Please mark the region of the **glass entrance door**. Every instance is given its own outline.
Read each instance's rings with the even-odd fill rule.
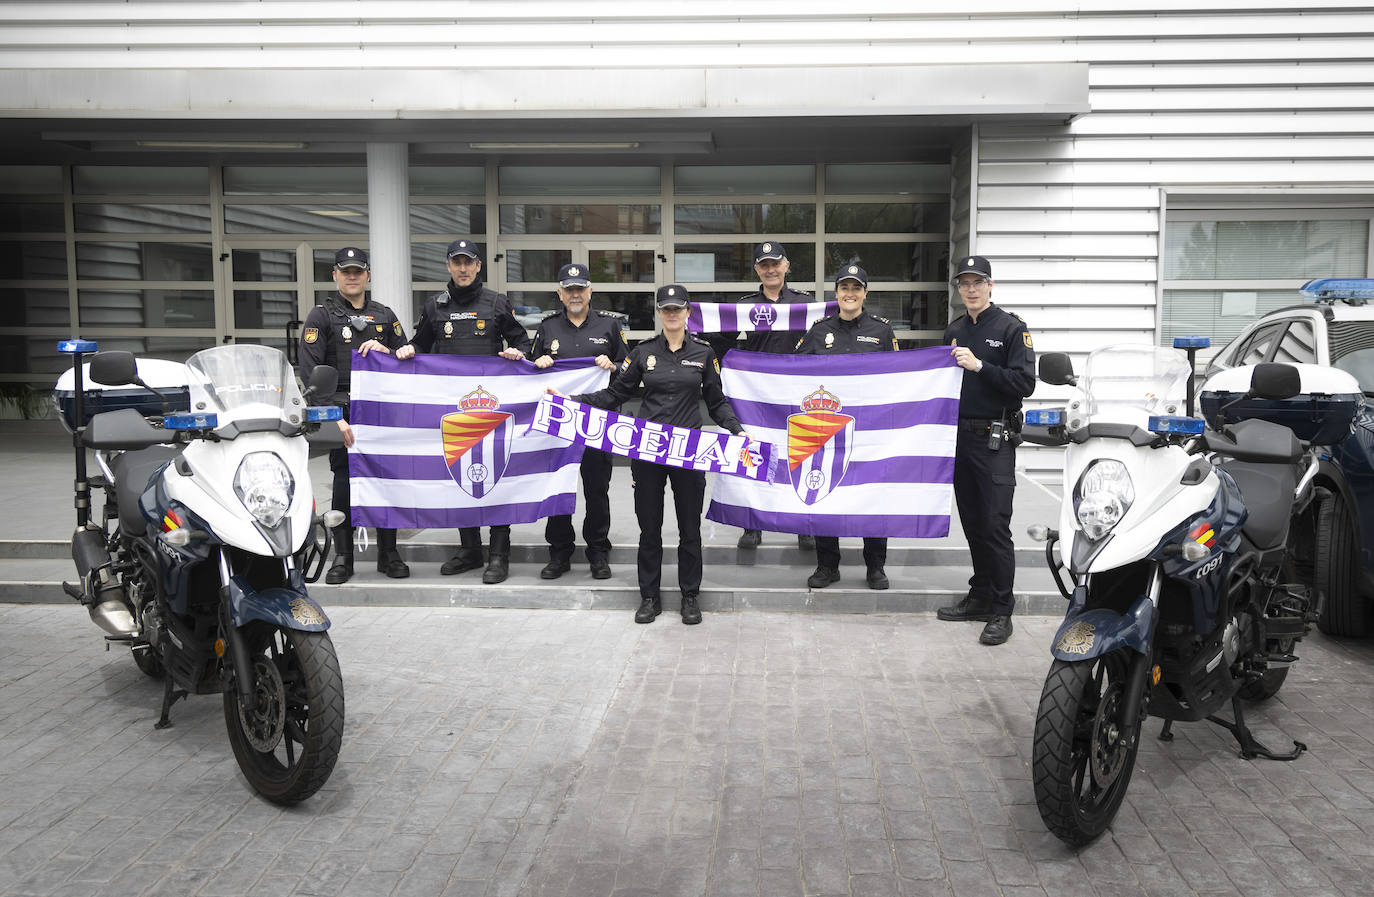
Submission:
[[[586,266],[593,286],[593,308],[619,312],[627,317],[630,339],[642,339],[652,335],[656,327],[653,302],[654,292],[663,275],[663,241],[632,239],[564,240],[546,238],[538,241],[525,239],[499,253],[498,282],[492,286],[507,293],[515,309],[517,319],[532,331],[546,315],[562,308],[556,294],[558,270],[565,264],[575,263]]]

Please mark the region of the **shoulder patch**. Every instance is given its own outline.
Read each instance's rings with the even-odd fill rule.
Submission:
[[[313,344],[319,339],[319,333],[318,329],[314,327],[304,329],[302,336],[304,341],[308,344]]]
[[[1023,331],[1022,335],[1024,344],[1028,348],[1033,348],[1032,338],[1029,331]]]
[[[713,364],[716,372],[719,376],[721,373],[721,367],[720,362],[718,358],[713,358]]]
[[[403,336],[402,324],[398,320],[393,322],[393,330],[396,336]]]
[[[621,372],[625,372],[630,365],[631,359],[628,357],[623,360],[620,368]]]

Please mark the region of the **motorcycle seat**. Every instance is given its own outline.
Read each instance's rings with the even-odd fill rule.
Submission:
[[[130,537],[145,535],[147,523],[139,506],[139,498],[146,488],[150,479],[157,470],[180,454],[180,447],[158,445],[134,451],[124,452],[113,459],[110,466],[115,478],[116,494],[121,532]]]
[[[1220,466],[1233,477],[1240,491],[1248,516],[1242,528],[1244,533],[1259,549],[1267,551],[1280,547],[1286,542],[1299,470],[1293,465],[1228,460]]]

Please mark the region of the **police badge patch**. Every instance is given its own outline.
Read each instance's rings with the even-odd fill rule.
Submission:
[[[656,356],[652,355],[649,355],[646,360],[645,364],[646,370],[653,371],[656,367]]]
[[[351,340],[353,334],[351,328],[348,326],[344,326],[341,331],[342,338],[346,341]]]
[[[550,355],[557,355],[559,351],[559,340],[556,339],[551,342],[550,347]],[[571,273],[575,274],[577,272],[575,270]]]
[[[1033,348],[1032,341],[1032,337],[1028,331],[1023,331],[1023,339],[1024,345],[1028,348]]]
[[[451,321],[448,322],[445,322],[444,329],[444,336],[453,336],[453,326]]]
[[[715,370],[718,375],[721,374],[721,366],[718,358],[713,360]]]
[[[317,328],[312,327],[310,328],[306,328],[303,332],[303,339],[308,344],[313,344],[318,340],[319,332]]]
[[[395,321],[393,324],[393,330],[396,336],[403,336],[403,332],[402,327],[399,321]]]

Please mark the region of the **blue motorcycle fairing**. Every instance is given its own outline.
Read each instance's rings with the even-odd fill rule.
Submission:
[[[1220,482],[1217,495],[1205,511],[1182,523],[1165,534],[1151,555],[1162,563],[1165,577],[1184,589],[1193,612],[1193,628],[1200,636],[1213,632],[1222,611],[1228,577],[1241,545],[1242,528],[1248,516],[1239,488],[1228,472],[1218,468],[1217,472]],[[1165,546],[1180,544],[1192,538],[1191,534],[1204,525],[1209,526],[1213,534],[1210,554],[1197,561],[1189,561],[1178,553],[1165,553]]]
[[[1080,661],[1104,655],[1123,646],[1142,654],[1148,653],[1155,605],[1143,595],[1134,602],[1124,615],[1107,608],[1086,609],[1087,589],[1085,585],[1076,586],[1069,609],[1054,638],[1051,653],[1057,659],[1067,661]]]
[[[259,591],[253,590],[241,576],[233,575],[229,585],[229,613],[231,623],[237,628],[256,620],[299,631],[317,632],[328,630],[330,622],[320,606],[306,594],[302,583],[293,582],[293,587],[273,587]]]
[[[208,526],[196,515],[179,502],[173,501],[168,497],[161,476],[155,476],[139,499],[140,508],[148,523],[148,534],[159,556],[162,573],[162,585],[171,609],[178,613],[187,613],[191,590],[190,581],[196,566],[210,557],[214,547],[210,540],[193,541],[184,546],[174,546],[158,536],[162,530],[162,519],[173,510],[181,520],[180,528],[210,532]]]

